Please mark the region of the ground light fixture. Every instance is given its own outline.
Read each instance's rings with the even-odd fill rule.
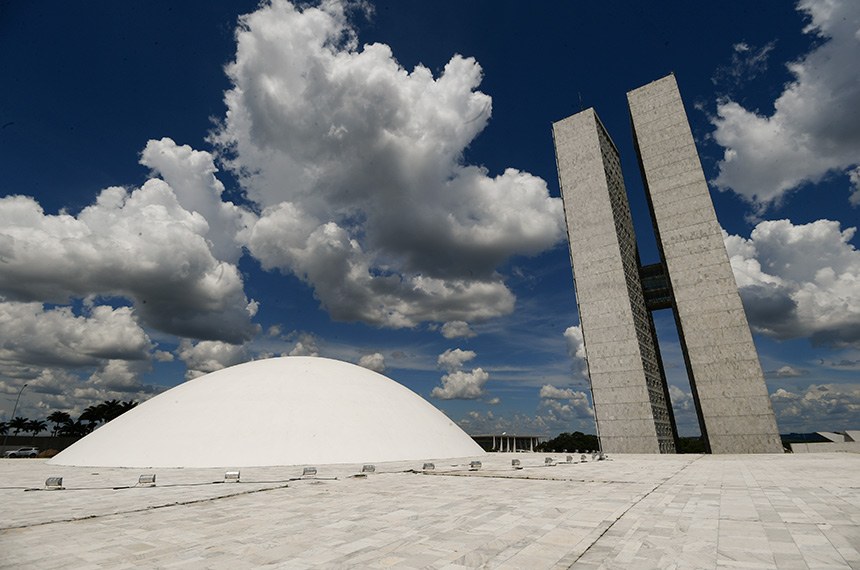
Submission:
[[[513,469],[522,469],[521,462],[519,459],[513,459],[512,458],[511,463]]]
[[[551,457],[546,457],[545,460],[545,466],[551,466],[555,465],[555,462],[553,458]]]
[[[151,473],[149,474],[143,474],[139,476],[138,483],[139,486],[156,486],[156,473]]]
[[[64,489],[63,484],[63,477],[48,477],[45,482],[45,490],[60,490]]]
[[[224,478],[224,482],[233,482],[238,483],[240,480],[240,471],[236,470],[234,471],[229,471],[225,472]]]
[[[361,472],[367,474],[375,473],[376,467],[375,469],[375,465],[369,464],[365,464],[362,468]]]
[[[482,462],[480,461],[471,461],[470,463],[469,470],[472,471],[477,471],[481,469],[482,467]]]
[[[423,468],[421,468],[425,471],[431,470],[435,470],[435,464],[431,462],[427,462],[423,464]]]
[[[315,467],[304,467],[302,474],[302,477],[308,476],[309,477],[313,477],[317,475],[317,468]]]

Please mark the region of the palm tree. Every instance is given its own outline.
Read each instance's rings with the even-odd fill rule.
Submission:
[[[122,403],[118,400],[114,399],[112,400],[107,400],[98,405],[103,421],[106,423],[114,419],[123,413]]]
[[[47,422],[43,420],[31,420],[27,422],[27,427],[25,431],[32,433],[34,436],[43,431],[47,428]]]
[[[14,430],[13,435],[17,435],[21,431],[28,431],[28,427],[29,419],[19,416],[12,419],[9,423],[9,427]]]
[[[81,422],[85,421],[89,423],[93,427],[104,419],[102,413],[102,409],[97,405],[91,405],[84,410],[79,417],[78,421]]]
[[[71,422],[71,417],[69,413],[60,411],[53,411],[46,419],[54,424],[52,435],[56,435],[61,425],[66,423]]]
[[[63,436],[80,437],[85,435],[92,431],[92,424],[85,424],[79,420],[75,421],[70,421],[64,424],[57,430],[57,434]]]
[[[8,422],[4,421],[0,422],[0,435],[6,435],[8,434],[9,426]]]

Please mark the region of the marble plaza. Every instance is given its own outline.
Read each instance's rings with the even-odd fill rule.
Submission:
[[[422,471],[423,461],[375,464],[375,472],[356,478],[363,465],[317,466],[317,476],[302,476],[303,467],[242,468],[240,483],[224,483],[225,469],[130,469],[51,466],[40,460],[1,460],[0,470],[0,568],[530,568],[860,568],[860,454],[761,455],[616,455],[605,461],[564,462],[567,456],[552,455],[556,465],[545,465],[547,454],[497,453],[480,457],[481,470],[469,471],[469,460],[435,461],[435,471]],[[46,477],[62,476],[65,490],[44,490]],[[156,473],[155,487],[138,485],[140,474]],[[523,469],[513,470],[510,460],[519,459]]]

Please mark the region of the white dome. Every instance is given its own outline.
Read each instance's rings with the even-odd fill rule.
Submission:
[[[48,462],[59,465],[133,467],[232,467],[375,462],[465,457],[483,454],[479,446],[444,414],[415,393],[383,375],[349,363],[316,357],[285,357],[250,362],[220,370],[176,386],[129,411],[80,440]]]

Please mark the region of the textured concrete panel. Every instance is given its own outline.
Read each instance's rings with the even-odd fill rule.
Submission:
[[[617,453],[643,453],[674,452],[673,420],[651,332],[651,325],[638,276],[638,253],[617,151],[593,110],[589,109],[553,124],[557,163],[568,230],[575,288],[593,392],[596,419],[604,451]]]
[[[691,385],[699,405],[704,431],[713,453],[762,453],[783,451],[760,366],[701,166],[674,76],[669,76],[628,93],[628,102],[655,230],[674,296],[680,336],[691,376]]]

